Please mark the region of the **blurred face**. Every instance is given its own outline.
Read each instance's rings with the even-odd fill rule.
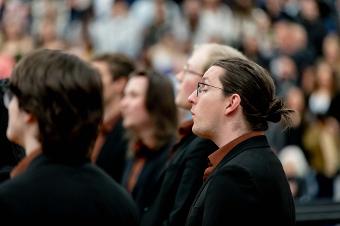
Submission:
[[[28,113],[20,109],[18,105],[18,100],[16,96],[13,96],[11,100],[8,105],[8,112],[9,118],[8,125],[6,133],[7,137],[9,140],[22,146],[24,145],[23,138],[24,140],[25,129],[24,131],[25,125],[26,123],[24,119],[26,118]]]
[[[188,98],[192,92],[196,89],[197,84],[201,79],[203,75],[204,71],[203,72],[202,66],[204,62],[204,58],[206,51],[202,49],[197,49],[193,54],[188,60],[187,64],[184,66],[183,70],[179,72],[176,76],[177,79],[179,84],[178,87],[176,98],[176,104],[177,106],[185,109],[190,110],[191,106],[192,105],[188,102]]]
[[[188,99],[192,106],[191,111],[194,123],[193,127],[193,131],[196,135],[207,138],[213,139],[224,117],[224,112],[225,108],[226,98],[223,93],[222,86],[221,82],[219,80],[219,76],[224,72],[222,68],[216,66],[212,66],[204,75],[202,81],[199,86],[198,91],[196,90],[190,95]]]
[[[146,77],[139,76],[135,77],[132,77],[128,82],[126,87],[124,91],[124,96],[121,102],[121,107],[123,118],[123,124],[125,128],[131,129],[137,131],[141,130],[146,127],[150,127],[151,121],[150,116],[146,108],[145,104],[146,94],[148,86],[148,81]]]
[[[112,76],[111,75],[107,64],[104,62],[97,61],[92,63],[93,67],[97,69],[99,72],[103,85],[103,89],[104,103],[106,104],[110,102],[110,101],[114,96],[115,91],[114,89]]]

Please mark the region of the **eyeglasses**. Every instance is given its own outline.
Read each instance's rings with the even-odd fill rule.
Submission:
[[[10,89],[6,89],[3,95],[3,101],[4,105],[8,110],[8,107],[14,95],[14,94]]]
[[[186,64],[183,68],[183,72],[186,73],[190,73],[198,76],[203,77],[203,74],[200,73],[192,70],[188,68],[190,67]]]
[[[200,92],[201,93],[205,90],[202,90],[206,87],[204,86],[207,86],[219,89],[223,91],[224,89],[222,88],[207,84],[202,82],[198,82],[197,84],[196,95],[198,97]]]

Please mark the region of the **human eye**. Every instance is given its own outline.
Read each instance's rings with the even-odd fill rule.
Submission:
[[[205,86],[206,87],[207,86],[203,83],[198,83],[197,92],[200,93],[207,91],[206,90]]]

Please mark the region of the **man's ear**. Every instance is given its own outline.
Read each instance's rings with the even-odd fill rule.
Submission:
[[[35,116],[31,113],[25,111],[24,114],[25,114],[24,118],[26,123],[35,123],[37,120]]]
[[[225,115],[227,115],[231,114],[237,110],[240,105],[241,101],[241,96],[240,98],[239,94],[233,94],[228,97],[227,98],[225,110]]]

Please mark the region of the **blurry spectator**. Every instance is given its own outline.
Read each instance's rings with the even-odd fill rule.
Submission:
[[[4,102],[9,111],[9,122],[7,130],[7,137],[12,141],[24,147],[27,155],[16,167],[11,173],[12,179],[5,182],[0,186],[0,210],[3,222],[36,224],[41,225],[50,219],[50,225],[92,225],[96,224],[105,225],[117,224],[122,225],[137,225],[137,211],[133,202],[125,191],[118,184],[90,162],[88,156],[96,136],[103,112],[102,89],[100,78],[96,71],[77,57],[57,51],[47,50],[39,50],[25,56],[18,64],[14,70],[10,80],[9,88],[5,92]]]
[[[250,0],[232,0],[232,2],[233,20],[231,25],[232,27],[232,32],[234,36],[234,39],[236,43],[234,43],[235,46],[239,46],[241,44],[240,41],[244,35],[255,34],[256,34],[260,33],[258,29],[257,19],[258,15],[263,13],[263,11],[259,8],[254,7],[254,2],[256,1]]]
[[[322,58],[324,61],[330,65],[336,74],[336,79],[337,87],[338,91],[340,87],[340,41],[339,36],[334,33],[329,33],[325,38],[323,42],[323,47],[322,54],[323,52]]]
[[[68,0],[51,0],[53,1],[47,0],[36,0],[30,1],[31,11],[31,30],[32,34],[37,34],[39,31],[40,26],[41,28],[41,23],[43,23],[47,20],[51,21],[55,24],[56,34],[59,36],[64,35],[65,30],[67,25],[70,12],[69,13]]]
[[[322,52],[322,44],[323,40],[327,33],[321,18],[319,6],[317,2],[317,0],[299,0],[299,6],[300,10],[298,18],[299,18],[299,22],[303,25],[307,33],[308,37],[308,48],[313,50],[314,51],[316,55],[320,55]]]
[[[315,173],[310,167],[302,151],[299,147],[294,145],[289,145],[291,146],[287,146],[281,150],[278,156],[282,164],[289,183],[292,194],[295,200],[302,201],[309,201],[315,198],[317,194],[318,190],[318,185],[315,177]]]
[[[235,40],[238,40],[237,32],[234,30],[238,28],[235,27],[234,20],[231,9],[221,0],[202,0],[203,4],[201,10],[199,24],[195,36],[193,44],[198,44],[210,42],[215,42],[225,44],[233,45]]]
[[[310,65],[310,66],[305,67],[301,73],[301,81],[299,85],[300,87],[303,91],[305,98],[307,104],[308,102],[309,97],[315,88],[316,84],[315,79],[316,81],[315,71],[315,67],[314,65]]]
[[[150,62],[151,66],[157,71],[165,75],[171,76],[173,78],[175,73],[180,66],[185,62],[185,56],[181,49],[180,44],[170,32],[163,35],[161,39],[154,45],[149,48],[147,52],[147,57]]]
[[[54,21],[55,20],[48,19],[46,18],[41,22],[36,35],[35,46],[39,48],[56,49],[57,51],[57,49],[61,50],[66,49],[66,45],[63,40],[62,40],[58,34],[56,25]]]
[[[140,72],[131,75],[124,92],[124,96],[121,102],[121,106],[123,118],[123,126],[129,131],[129,156],[123,177],[123,185],[129,191],[136,202],[141,213],[151,204],[158,192],[156,184],[164,168],[169,155],[169,152],[175,140],[176,129],[177,125],[177,111],[174,99],[174,89],[170,80],[165,76],[152,71]]]
[[[327,62],[323,61],[319,61],[316,66],[315,83],[315,87],[310,96],[308,102],[308,107],[312,114],[316,116],[320,115],[324,115],[328,112],[331,102],[333,98],[337,93],[337,85],[336,76],[331,66]]]
[[[146,28],[145,33],[145,46],[147,47],[156,43],[160,41],[165,34],[170,33],[175,36],[174,30],[176,25],[180,25],[180,21],[177,21],[180,19],[179,14],[179,10],[176,4],[171,1],[159,0],[154,0],[153,3],[152,11],[151,15],[153,15],[153,19],[150,25]]]
[[[309,116],[306,107],[304,94],[302,90],[298,87],[293,86],[288,89],[284,97],[286,106],[295,111],[291,115],[291,127],[285,130],[281,124],[269,124],[269,128],[267,132],[268,140],[271,145],[276,153],[280,153],[283,148],[289,145],[297,146],[302,149],[305,155],[305,149],[303,145],[303,135],[309,122]]]
[[[12,169],[24,156],[24,150],[19,146],[9,141],[7,137],[6,138],[6,133],[8,121],[8,113],[6,107],[4,106],[3,99],[4,91],[6,88],[8,80],[0,80],[0,145],[1,149],[0,154],[0,182],[1,182],[8,179],[10,175],[9,174]]]
[[[288,56],[282,55],[280,56],[279,56],[271,62],[271,70],[273,78],[276,84],[277,89],[276,92],[278,96],[284,96],[288,91],[291,88],[298,85],[298,81],[299,77],[297,68],[296,64],[292,58]]]
[[[319,61],[316,67],[316,75],[315,82],[316,86],[310,95],[308,101],[308,108],[314,117],[314,121],[311,122],[304,134],[304,145],[310,159],[310,165],[317,173],[317,177],[319,185],[319,190],[318,197],[327,198],[332,198],[333,194],[333,179],[340,167],[340,145],[338,137],[340,136],[339,126],[338,121],[333,118],[333,117],[337,118],[336,113],[334,109],[339,93],[336,87],[337,83],[335,80],[335,74],[331,66],[324,61]]]
[[[143,36],[141,28],[140,21],[130,13],[128,4],[123,0],[116,0],[113,5],[111,9],[111,17],[106,19],[98,19],[93,22],[89,26],[90,37],[93,45],[93,50],[94,54],[100,54],[112,52],[117,52],[126,54],[131,57],[136,58],[139,56],[139,53],[142,46]]]
[[[245,55],[250,59],[256,62],[262,66],[268,69],[269,59],[273,53],[274,48],[272,40],[272,30],[271,23],[267,15],[263,12],[259,10],[255,12],[256,16],[255,15],[257,30],[253,32],[247,32],[241,37],[240,48]]]
[[[192,0],[184,0],[182,3],[182,19],[184,26],[184,34],[183,32],[185,50],[191,50],[191,47],[194,42],[195,38],[197,34],[200,23],[200,18],[202,7],[202,1]]]
[[[264,0],[261,6],[265,11],[270,18],[271,21],[274,22],[281,20],[295,20],[297,16],[299,8],[298,7],[298,0],[284,0],[286,1],[278,0]]]
[[[28,6],[18,1],[12,1],[7,5],[2,23],[2,28],[3,34],[2,40],[0,44],[0,49],[1,53],[13,58],[17,62],[21,57],[29,52],[33,49],[33,39],[29,35],[28,31],[29,26],[28,21]],[[14,18],[13,14],[16,15]]]
[[[104,116],[103,123],[101,127],[91,155],[92,162],[94,162],[118,182],[121,182],[124,167],[127,148],[127,140],[125,136],[125,131],[122,125],[122,119],[120,109],[120,102],[123,96],[124,89],[128,80],[129,74],[135,70],[134,62],[125,55],[121,54],[105,54],[96,56],[92,60],[92,64],[99,72],[103,85],[104,109]]]
[[[161,39],[164,34],[171,33],[177,39],[181,40],[182,38],[181,30],[183,26],[180,15],[180,10],[178,6],[171,0],[140,0],[134,2],[131,7],[131,13],[132,17],[136,18],[142,27],[142,32],[144,35],[144,40],[143,47],[146,48],[155,44]]]
[[[317,196],[319,198],[325,198],[332,199],[334,194],[333,187],[335,177],[340,168],[340,149],[339,136],[340,136],[338,123],[334,119],[327,116],[323,116],[315,121],[309,125],[304,134],[303,139],[304,145],[310,157],[310,163],[311,167],[315,170],[317,178],[319,189]]]

